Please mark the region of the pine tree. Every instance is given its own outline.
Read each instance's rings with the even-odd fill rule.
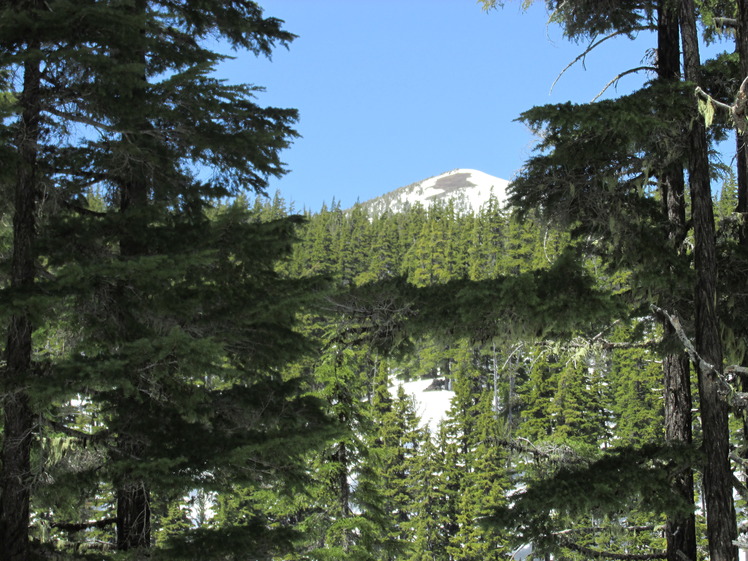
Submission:
[[[31,364],[31,317],[27,303],[19,306],[7,351],[12,368],[5,394],[14,397],[5,406],[2,537],[13,559],[28,559],[29,444],[35,433],[29,396],[17,388],[30,388],[37,414],[60,419],[55,406],[78,395],[97,407],[106,426],[89,435],[55,419],[57,426],[82,442],[90,439],[106,449],[107,465],[97,473],[116,487],[118,549],[147,549],[151,543],[151,493],[158,488],[172,493],[206,485],[205,473],[214,473],[217,487],[233,479],[257,485],[263,472],[238,468],[252,457],[288,469],[313,439],[304,438],[321,418],[311,399],[300,397],[294,381],[283,380],[277,370],[282,362],[268,342],[286,346],[289,357],[303,349],[301,338],[291,329],[305,289],[294,281],[282,281],[274,270],[277,259],[288,254],[296,219],[254,226],[240,204],[210,219],[208,208],[227,196],[265,189],[268,177],[284,172],[277,153],[292,140],[295,111],[259,107],[253,99],[254,87],[225,85],[209,76],[221,56],[203,47],[207,38],[220,37],[231,46],[267,55],[276,43],[287,44],[293,37],[251,1],[204,4],[136,1],[122,4],[48,2],[3,4],[2,67],[25,66],[22,118],[13,123],[34,146],[25,156],[22,142],[17,151],[23,196],[15,204],[24,238],[17,237],[16,280],[7,294],[31,290],[39,280],[24,273],[44,262],[54,273],[45,276],[43,292],[68,306],[67,315],[79,327],[65,359],[43,367]],[[51,210],[48,224],[34,223],[34,208],[43,192]],[[212,169],[213,178],[201,182],[193,171],[200,166]],[[36,124],[43,113],[49,135],[40,136]],[[102,208],[90,206],[92,193],[101,193]],[[51,374],[37,383],[34,371]],[[41,58],[54,62],[40,72]],[[77,126],[87,130],[80,138],[74,135]],[[29,254],[34,231],[39,240]]]
[[[399,244],[396,217],[387,211],[372,220],[371,246],[368,253],[369,258],[366,270],[361,272],[356,278],[356,284],[360,285],[369,282],[374,282],[394,277],[398,273],[401,257],[398,252]],[[366,248],[361,248],[364,252]]]
[[[452,260],[450,232],[454,217],[450,208],[442,208],[437,205],[431,207],[420,231],[405,257],[404,264],[410,271],[408,278],[409,282],[416,286],[425,286],[438,283],[443,283],[452,278],[454,267]]]
[[[593,37],[601,33],[631,33],[657,23],[658,35],[658,80],[636,93],[613,100],[578,106],[556,107],[556,116],[541,107],[525,114],[530,121],[546,129],[554,138],[545,137],[541,149],[549,151],[531,161],[545,172],[522,178],[515,184],[515,202],[559,216],[567,225],[575,224],[575,236],[591,235],[597,240],[593,250],[614,266],[632,269],[631,286],[648,288],[644,298],[683,311],[688,287],[681,281],[687,277],[682,243],[686,234],[682,164],[690,157],[691,199],[699,247],[696,251],[696,268],[703,276],[696,284],[701,287],[695,302],[698,339],[705,337],[714,361],[721,363],[714,313],[705,302],[704,295],[713,290],[713,226],[711,202],[707,202],[708,178],[705,137],[699,124],[691,126],[694,108],[682,92],[687,91],[679,81],[677,39],[680,25],[687,78],[696,79],[698,67],[693,5],[655,2],[634,6],[608,6],[584,1],[552,4],[569,37]],[[672,352],[665,361],[667,439],[688,442],[690,438],[690,411],[686,364],[682,353]],[[708,471],[718,473],[709,485],[715,496],[728,494],[727,478],[725,408],[715,400],[709,382],[700,389],[705,393],[707,425],[716,431],[705,444],[720,460]],[[713,509],[720,513],[713,519],[711,543],[720,550],[730,540],[719,530],[731,525],[729,500],[714,499]],[[673,521],[671,536],[692,536],[692,520]],[[695,557],[695,543],[692,538],[670,548],[669,558],[676,559],[678,549]],[[657,177],[660,201],[642,180],[647,177]],[[694,496],[689,482],[684,479],[673,484],[680,487],[683,496]],[[642,103],[630,103],[645,91],[652,109],[644,112]],[[546,185],[530,184],[544,174]],[[604,121],[617,124],[605,130]],[[664,248],[662,252],[650,251],[654,248]],[[587,129],[580,136],[579,126]],[[659,201],[659,213],[653,206]],[[649,144],[656,137],[657,145]]]
[[[29,397],[25,389],[26,381],[33,375],[32,356],[32,317],[27,306],[23,306],[12,315],[8,329],[6,352],[7,370],[4,378],[2,472],[0,476],[0,535],[5,546],[7,559],[22,561],[29,557],[28,535],[31,474],[30,465],[31,443],[35,426]],[[41,61],[28,58],[23,62],[23,89],[19,97],[22,115],[17,134],[18,164],[14,188],[13,255],[11,266],[11,289],[28,292],[32,290],[36,279],[34,246],[36,225],[36,192],[39,180],[36,146],[40,138],[41,101],[39,91],[41,87]],[[38,36],[32,34],[23,46],[27,54],[38,49],[41,41]]]
[[[492,560],[505,559],[508,553],[506,536],[495,528],[482,526],[480,522],[497,508],[505,505],[510,487],[506,472],[508,458],[504,448],[500,444],[502,435],[501,427],[490,391],[484,391],[478,404],[479,412],[475,423],[474,432],[470,437],[470,448],[463,461],[465,472],[461,481],[457,519],[459,530],[452,539],[452,555],[455,560],[478,561],[483,559]]]
[[[733,543],[737,537],[737,527],[732,494],[732,474],[729,457],[728,406],[720,396],[723,354],[719,322],[716,307],[717,275],[715,226],[712,203],[706,132],[704,122],[698,119],[689,130],[689,180],[694,230],[694,264],[696,279],[694,288],[695,326],[695,341],[700,360],[696,365],[699,384],[699,396],[704,436],[704,451],[710,459],[704,470],[704,486],[710,556],[715,561],[737,560],[737,549]],[[692,0],[682,0],[680,20],[685,79],[697,84],[701,81],[695,5]]]
[[[504,247],[506,235],[506,214],[500,210],[498,200],[493,195],[474,218],[469,254],[470,259],[469,278],[473,280],[481,280],[495,277],[503,273],[499,264],[505,251]]]
[[[355,205],[345,216],[343,220],[340,242],[341,248],[336,252],[340,261],[341,281],[344,286],[350,285],[366,268],[368,264],[369,250],[371,243],[372,228],[366,210],[360,205]]]
[[[406,395],[400,385],[395,399],[388,410],[380,411],[380,418],[375,418],[376,426],[376,444],[369,450],[376,455],[377,471],[377,480],[383,491],[383,508],[392,522],[391,539],[394,543],[407,544],[412,541],[413,529],[412,519],[415,499],[416,460],[427,437],[419,426],[419,420],[412,397]]]
[[[413,546],[408,561],[425,561],[429,560],[446,561],[450,559],[449,546],[457,531],[457,504],[459,492],[460,469],[458,463],[456,447],[447,434],[446,426],[443,421],[439,426],[437,434],[426,439],[420,453],[415,459],[414,470],[415,475],[412,519],[413,535]]]
[[[641,446],[660,442],[663,434],[664,418],[663,394],[661,369],[657,355],[650,349],[633,345],[629,348],[621,347],[610,352],[610,365],[607,382],[612,389],[613,397],[611,411],[615,428],[613,436],[616,444],[624,446]],[[631,341],[631,328],[619,328],[614,335],[616,340]]]

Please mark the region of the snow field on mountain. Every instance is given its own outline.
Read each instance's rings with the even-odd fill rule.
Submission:
[[[477,170],[460,168],[402,187],[371,200],[364,202],[363,205],[376,215],[388,210],[392,212],[400,212],[409,206],[419,204],[427,208],[435,201],[443,201],[454,200],[459,209],[477,213],[488,201],[492,194],[503,207],[506,201],[506,192],[509,181],[485,173]]]
[[[410,395],[415,399],[416,409],[421,421],[421,426],[428,426],[432,435],[436,434],[439,422],[445,418],[455,392],[443,389],[424,391],[433,383],[434,379],[422,379],[420,380],[405,382],[399,382],[389,389],[394,398],[397,395],[398,387],[402,386],[406,395]]]

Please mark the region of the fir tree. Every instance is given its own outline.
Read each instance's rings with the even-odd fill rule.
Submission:
[[[457,518],[460,484],[463,474],[456,444],[449,435],[446,423],[442,421],[439,425],[437,434],[426,440],[422,449],[415,462],[415,485],[413,509],[413,550],[408,561],[420,561],[433,560],[446,561],[450,559],[450,546],[459,529]]]
[[[7,351],[17,366],[5,394],[15,396],[5,407],[2,525],[5,544],[15,560],[28,558],[29,445],[36,429],[30,422],[29,397],[12,389],[23,387],[36,394],[36,414],[59,417],[54,407],[78,394],[97,407],[106,425],[89,434],[55,420],[60,429],[82,442],[90,439],[105,449],[108,461],[95,469],[117,489],[117,548],[138,550],[151,547],[151,492],[177,492],[206,486],[205,473],[212,473],[217,486],[240,479],[258,485],[264,471],[242,470],[252,457],[287,471],[304,448],[302,437],[321,419],[312,400],[300,398],[295,381],[283,380],[277,370],[282,362],[267,342],[285,345],[288,357],[304,348],[292,328],[304,288],[292,281],[281,282],[274,269],[277,260],[289,251],[295,219],[253,226],[241,204],[210,220],[208,208],[226,196],[265,189],[269,176],[283,173],[278,153],[293,137],[294,111],[259,107],[253,99],[254,87],[226,85],[209,76],[221,56],[203,47],[207,38],[220,37],[233,47],[268,55],[276,43],[287,44],[293,37],[253,2],[193,4],[138,1],[134,3],[74,5],[62,2],[3,5],[2,65],[25,65],[26,82],[46,98],[26,92],[19,99],[34,112],[11,124],[26,129],[23,137],[35,144],[33,161],[17,151],[28,179],[15,210],[30,218],[37,197],[47,192],[46,203],[56,210],[47,225],[21,220],[22,230],[39,234],[32,254],[22,250],[17,264],[43,262],[56,274],[46,274],[44,292],[69,306],[69,316],[80,328],[66,358],[44,368],[51,376],[37,384],[31,362],[31,316],[21,306]],[[42,138],[27,125],[44,113],[49,135]],[[204,551],[211,539],[196,535],[191,537],[194,551]],[[207,166],[214,173],[210,181],[200,181],[193,170]],[[16,274],[28,293],[38,279]],[[90,206],[92,193],[101,193],[102,208]],[[79,139],[72,124],[91,127]],[[40,72],[40,58],[55,62]],[[28,235],[17,247],[30,247]],[[40,141],[55,138],[56,148]],[[13,436],[22,427],[24,439]]]

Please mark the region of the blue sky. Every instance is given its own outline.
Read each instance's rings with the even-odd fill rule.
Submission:
[[[260,104],[296,108],[301,112],[297,130],[302,136],[282,156],[291,172],[271,183],[270,192],[278,191],[297,207],[317,211],[324,202],[339,201],[344,208],[407,184],[456,168],[472,168],[510,180],[530,153],[533,138],[523,125],[514,121],[522,111],[539,104],[591,100],[619,71],[641,65],[647,50],[654,45],[654,37],[644,34],[633,42],[623,39],[602,47],[566,73],[550,92],[554,79],[586,46],[566,41],[558,27],[548,25],[542,2],[523,13],[517,0],[506,2],[505,8],[485,13],[475,0],[259,0],[267,15],[283,19],[287,30],[299,36],[288,50],[278,48],[270,62],[245,53],[220,66],[219,75],[233,82],[251,83],[267,89],[258,96]],[[638,86],[647,76],[626,77],[608,94],[616,96]]]

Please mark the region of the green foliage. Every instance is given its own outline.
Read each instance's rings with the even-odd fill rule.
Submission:
[[[254,1],[166,3],[145,1],[132,3],[58,2],[0,6],[0,66],[3,70],[3,90],[21,88],[37,60],[44,60],[46,87],[37,93],[44,121],[34,168],[38,209],[32,255],[40,270],[32,289],[4,286],[0,297],[8,312],[26,314],[35,324],[33,366],[22,381],[40,424],[32,429],[39,442],[33,503],[40,519],[61,530],[46,536],[52,548],[86,550],[99,540],[111,551],[156,547],[155,557],[189,544],[197,559],[218,554],[218,541],[226,551],[253,542],[246,550],[265,557],[262,534],[252,535],[264,523],[185,526],[179,497],[266,486],[287,487],[305,474],[305,453],[326,440],[329,423],[319,399],[305,393],[300,380],[281,372],[287,363],[312,349],[297,328],[297,316],[321,288],[321,283],[281,277],[279,263],[290,256],[299,217],[274,215],[275,220],[254,221],[239,194],[263,192],[270,177],[284,174],[279,153],[295,136],[296,110],[260,107],[255,100],[256,86],[227,84],[211,75],[223,57],[208,48],[216,39],[263,56],[294,39],[276,18],[267,18]],[[2,155],[12,162],[20,157],[8,141],[19,133],[19,113],[7,113],[3,97]],[[116,536],[95,526],[118,513]],[[62,532],[93,521],[93,531]],[[29,93],[15,96],[19,104],[27,103]]]
[[[672,478],[683,469],[687,469],[698,460],[694,449],[680,446],[649,445],[644,447],[611,449],[575,467],[563,467],[550,477],[531,484],[520,493],[515,495],[512,506],[496,510],[489,522],[511,530],[512,541],[518,545],[532,541],[542,549],[557,550],[560,532],[566,529],[570,517],[591,515],[599,520],[604,516],[613,519],[621,517],[636,509],[658,514],[690,512],[694,507],[672,491]]]

